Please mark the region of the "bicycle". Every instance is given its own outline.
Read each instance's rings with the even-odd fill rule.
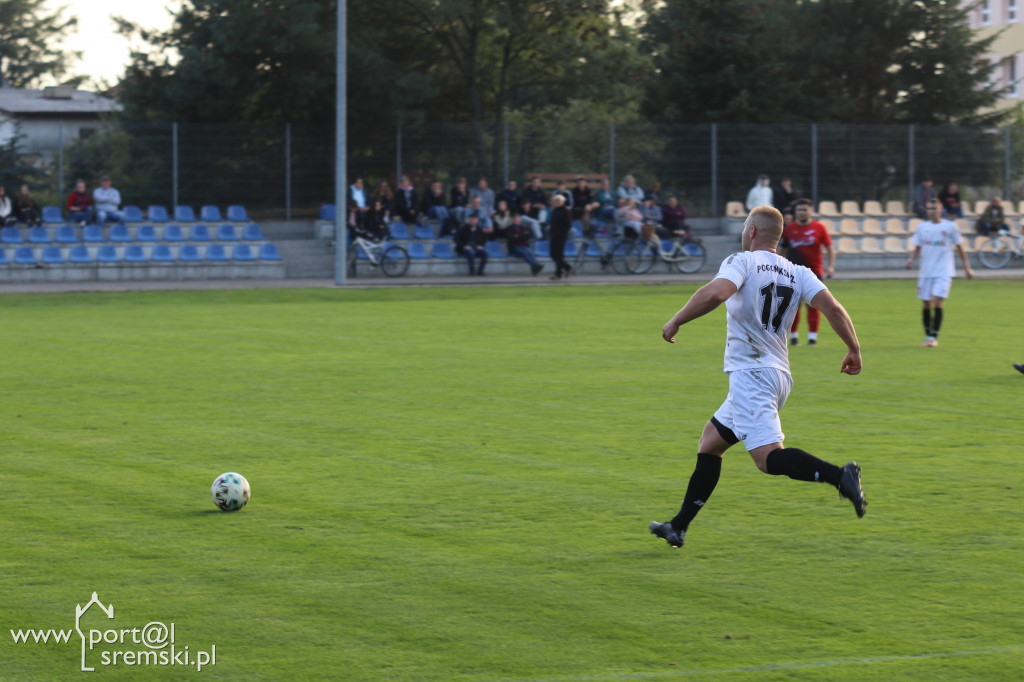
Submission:
[[[355,277],[360,251],[367,263],[374,267],[380,267],[385,276],[392,277],[399,277],[406,273],[410,264],[410,258],[405,248],[396,244],[388,242],[375,242],[360,236],[355,236],[349,246],[347,257],[350,276]]]
[[[624,265],[632,274],[643,274],[649,271],[657,260],[665,261],[671,270],[687,274],[697,273],[704,265],[708,255],[700,241],[689,237],[680,237],[673,240],[663,240],[657,237],[652,238],[635,240],[631,246],[627,247],[622,257]],[[671,243],[671,248],[666,250],[665,243]]]
[[[583,262],[589,256],[598,256],[603,270],[610,265],[617,274],[631,274],[632,270],[626,255],[636,243],[636,239],[622,238],[616,238],[609,246],[607,250],[602,249],[601,240],[596,239],[584,240],[577,240],[577,254],[573,266],[576,272],[582,271]],[[588,248],[591,244],[595,247],[592,253]]]
[[[1016,234],[1004,229],[982,242],[977,249],[979,260],[986,267],[992,269],[999,269],[1005,267],[1012,258],[1024,258],[1024,251],[1021,244],[1024,243],[1024,234]]]

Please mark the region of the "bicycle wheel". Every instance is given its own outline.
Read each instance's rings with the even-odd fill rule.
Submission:
[[[677,243],[672,255],[670,262],[670,266],[678,272],[689,274],[697,273],[706,263],[707,254],[703,246],[697,242],[687,241],[681,243]]]
[[[626,240],[618,240],[611,245],[608,254],[614,271],[619,274],[629,274],[632,272],[627,261],[627,253],[631,246],[636,246],[633,242]]]
[[[380,266],[385,275],[389,277],[398,277],[404,275],[409,268],[410,260],[408,253],[403,247],[396,245],[393,245],[383,248],[380,257]]]
[[[653,241],[648,241],[642,240],[635,243],[629,250],[626,257],[627,262],[630,263],[630,271],[634,274],[643,274],[649,271],[658,257],[658,248]]]
[[[1006,239],[999,237],[991,237],[978,248],[978,254],[980,262],[986,267],[992,269],[996,269],[1003,268],[1009,262],[1012,252],[1012,248],[1010,244]]]

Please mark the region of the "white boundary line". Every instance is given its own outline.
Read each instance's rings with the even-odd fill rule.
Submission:
[[[819,668],[846,665],[925,660],[954,657],[1024,651],[1024,645],[959,651],[953,652],[939,652],[911,655],[898,655],[818,661],[798,663],[770,664],[720,669],[701,669],[679,670],[645,673],[629,673],[572,677],[534,678],[520,680],[516,682],[584,682],[606,680],[639,680],[701,675],[709,675],[750,672],[757,672]]]

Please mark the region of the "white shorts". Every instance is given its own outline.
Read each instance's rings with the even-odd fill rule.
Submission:
[[[951,289],[952,277],[921,277],[918,281],[917,295],[920,300],[927,301],[937,297],[943,299],[948,298]]]
[[[792,376],[787,372],[773,368],[759,368],[729,372],[729,395],[713,416],[734,433],[748,451],[767,444],[784,441],[779,412],[785,404],[793,386]]]

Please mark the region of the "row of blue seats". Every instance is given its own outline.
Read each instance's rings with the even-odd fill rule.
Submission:
[[[157,223],[169,222],[171,218],[166,207],[159,205],[152,205],[148,207],[144,218],[140,206],[128,205],[123,208],[124,222],[133,223],[146,221]],[[61,224],[65,222],[60,208],[56,206],[44,206],[40,217],[45,224]],[[219,207],[210,205],[200,207],[199,221],[211,223],[224,221]],[[226,220],[230,222],[244,223],[249,221],[245,207],[241,205],[232,205],[227,207]],[[192,207],[188,206],[175,206],[172,219],[176,222],[196,222],[197,218]]]
[[[157,228],[150,224],[143,224],[134,229],[134,237],[131,229],[124,224],[115,224],[110,227],[108,234],[104,237],[104,228],[100,225],[84,225],[80,238],[74,227],[67,225],[58,226],[52,235],[47,227],[33,227],[28,229],[27,235],[23,238],[20,228],[11,226],[0,229],[0,244],[47,244],[51,243],[72,244],[80,242],[99,243],[107,241],[116,242],[153,242],[162,241],[173,242],[196,241],[265,241],[260,226],[252,222],[242,226],[240,234],[236,225],[229,223],[220,224],[213,233],[203,222],[189,226],[187,237],[181,226],[174,224],[163,226],[159,234]]]
[[[281,261],[282,257],[273,243],[264,243],[255,252],[249,244],[234,244],[229,253],[222,244],[210,244],[201,251],[197,245],[185,244],[175,249],[176,254],[169,245],[161,244],[150,247],[131,245],[121,248],[109,244],[96,247],[88,247],[84,245],[74,245],[67,249],[56,246],[48,246],[37,249],[25,246],[15,248],[9,260],[5,249],[0,248],[0,265],[64,265],[115,264],[119,263],[140,264],[198,263],[202,262],[211,263],[268,261]]]

